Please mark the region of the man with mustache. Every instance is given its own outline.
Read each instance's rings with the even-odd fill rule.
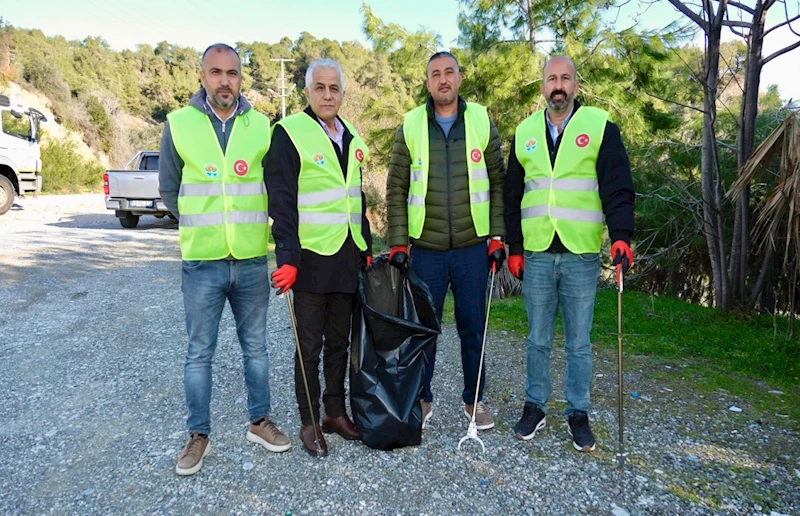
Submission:
[[[426,103],[407,113],[403,123],[396,131],[387,182],[388,243],[391,247],[390,263],[400,268],[411,267],[429,286],[440,321],[448,285],[453,292],[457,327],[460,339],[464,387],[462,392],[463,414],[470,420],[475,408],[477,429],[486,430],[494,426],[493,416],[483,400],[486,370],[481,372],[480,393],[476,393],[484,325],[488,270],[493,267],[499,270],[505,260],[503,208],[504,166],[497,129],[482,105],[467,102],[458,95],[462,77],[456,57],[448,52],[438,52],[428,61],[426,87],[430,94]],[[433,413],[431,384],[435,362],[435,352],[426,368],[424,385],[420,395],[422,426],[426,426]]]
[[[191,475],[202,469],[204,457],[210,452],[212,364],[222,312],[227,299],[233,314],[243,355],[250,424],[245,438],[275,453],[290,449],[289,440],[268,417],[271,407],[266,327],[269,293],[267,252],[268,238],[267,192],[263,182],[265,158],[270,145],[270,124],[268,118],[253,110],[241,93],[241,62],[236,51],[225,43],[208,46],[202,57],[200,76],[202,86],[189,101],[189,105],[168,115],[161,141],[159,178],[161,195],[166,205],[179,220],[180,246],[182,258],[182,282],[188,343],[184,374],[189,440],[179,457],[176,468],[178,475]]]
[[[613,263],[626,272],[633,262],[630,240],[634,227],[634,192],[629,161],[618,127],[609,120],[609,113],[600,109],[582,105],[574,98],[579,86],[573,61],[564,55],[549,60],[544,67],[541,91],[547,105],[545,110],[535,112],[517,127],[508,162],[505,204],[509,251],[508,265],[512,274],[523,281],[523,292],[528,316],[527,359],[527,377],[523,415],[514,428],[517,439],[529,440],[546,425],[546,406],[551,392],[550,369],[551,348],[557,311],[561,307],[565,339],[566,361],[565,391],[567,406],[564,412],[574,448],[582,452],[594,452],[596,444],[588,419],[592,362],[590,335],[600,263],[600,252],[604,219],[608,229]]]
[[[293,290],[299,342],[313,407],[308,407],[299,356],[295,355],[295,391],[301,419],[300,436],[304,450],[313,455],[326,455],[329,449],[321,431],[337,433],[347,440],[359,440],[358,430],[346,413],[344,382],[347,370],[350,326],[356,299],[359,266],[369,267],[371,260],[371,233],[361,186],[361,167],[368,157],[367,146],[350,123],[338,115],[344,95],[344,77],[340,65],[332,59],[320,59],[311,63],[306,71],[304,92],[309,105],[304,111],[285,118],[276,125],[270,150],[267,156],[266,176],[278,268],[272,275],[273,285],[282,293]],[[322,397],[325,407],[320,429],[320,398],[319,362],[324,349],[323,370],[326,387]],[[318,428],[312,427],[311,410]],[[318,449],[315,443],[316,435],[320,437]]]

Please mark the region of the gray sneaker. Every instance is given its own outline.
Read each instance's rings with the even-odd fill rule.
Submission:
[[[180,455],[176,467],[176,474],[184,476],[193,475],[201,469],[203,465],[203,458],[209,453],[211,448],[208,435],[202,435],[194,431]]]
[[[480,400],[477,404],[477,408],[475,416],[476,426],[477,430],[487,430],[493,428],[495,425],[492,415],[485,403]],[[473,405],[465,403],[464,412],[465,415],[471,422],[473,409]]]
[[[291,445],[287,436],[281,432],[267,416],[250,425],[246,437],[248,441],[264,446],[269,451],[278,453],[286,451],[290,449]]]

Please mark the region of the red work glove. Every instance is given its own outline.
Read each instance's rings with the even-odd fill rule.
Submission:
[[[391,249],[389,256],[389,264],[403,271],[408,270],[409,264],[409,259],[408,250],[407,246],[396,246]]]
[[[367,269],[371,268],[373,260],[373,258],[371,255],[366,257],[366,267]]]
[[[622,273],[626,273],[633,263],[633,257],[631,248],[627,243],[621,240],[617,240],[613,244],[611,248],[612,265],[617,266],[621,265]]]
[[[505,247],[501,240],[491,239],[490,238],[488,248],[488,254],[492,268],[492,270],[496,271],[503,267],[502,265],[506,258]]]
[[[510,255],[508,259],[508,266],[509,270],[514,277],[520,280],[523,280],[524,274],[524,259],[523,255]]]
[[[272,282],[271,286],[279,290],[277,294],[282,294],[291,289],[297,278],[298,271],[297,267],[288,264],[284,264],[272,273],[271,278]]]

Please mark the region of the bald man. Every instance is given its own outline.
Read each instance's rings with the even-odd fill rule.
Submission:
[[[516,438],[530,441],[546,424],[546,406],[551,393],[550,366],[552,341],[557,311],[561,307],[564,329],[566,357],[565,396],[568,404],[564,411],[574,449],[583,452],[593,452],[596,446],[588,418],[592,361],[590,336],[600,263],[600,254],[604,221],[610,235],[612,262],[626,270],[633,262],[630,240],[634,227],[634,192],[629,161],[618,127],[609,120],[609,113],[600,109],[582,105],[574,98],[580,87],[574,62],[566,56],[556,56],[544,65],[541,92],[546,101],[546,109],[534,113],[517,127],[509,158],[505,194],[505,217],[510,255],[508,265],[513,275],[521,280],[528,318],[526,399],[521,419],[514,427]]]
[[[273,452],[284,452],[290,448],[289,440],[270,419],[271,403],[266,325],[269,296],[268,259],[268,201],[264,178],[264,163],[270,144],[270,123],[268,118],[254,110],[241,94],[241,62],[235,48],[219,43],[210,46],[203,54],[200,73],[201,88],[191,97],[189,105],[168,114],[161,141],[159,181],[162,200],[180,220],[179,234],[182,259],[182,282],[188,343],[184,372],[188,441],[178,458],[175,471],[179,475],[193,475],[203,467],[203,460],[210,450],[212,375],[212,362],[216,347],[222,313],[227,300],[234,317],[243,357],[249,424],[246,439]]]

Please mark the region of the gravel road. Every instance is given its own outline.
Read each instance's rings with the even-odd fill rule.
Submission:
[[[583,456],[572,449],[563,416],[563,350],[557,344],[554,353],[554,394],[547,428],[528,444],[515,440],[510,429],[520,416],[524,386],[524,345],[503,332],[489,335],[487,401],[495,413],[497,428],[481,434],[487,447],[485,455],[473,443],[460,451],[456,448],[467,427],[460,401],[462,379],[455,327],[446,327],[440,343],[434,387],[434,416],[420,446],[384,453],[330,435],[328,458],[315,459],[302,452],[298,436],[299,419],[293,393],[293,342],[284,299],[272,298],[269,317],[273,419],[291,437],[292,451],[273,455],[245,440],[247,418],[241,358],[229,309],[224,312],[214,370],[212,451],[199,475],[180,479],[173,467],[186,438],[182,375],[186,341],[180,287],[180,260],[175,223],[144,216],[136,230],[122,229],[99,195],[24,198],[0,222],[0,367],[0,514],[450,514],[800,514],[800,442],[796,422],[775,417],[751,417],[744,402],[725,392],[699,396],[680,375],[654,375],[666,366],[643,356],[626,359],[626,391],[640,394],[636,399],[626,395],[627,468],[620,472],[614,465],[617,435],[615,354],[596,349],[592,420],[599,443],[597,453]]]

